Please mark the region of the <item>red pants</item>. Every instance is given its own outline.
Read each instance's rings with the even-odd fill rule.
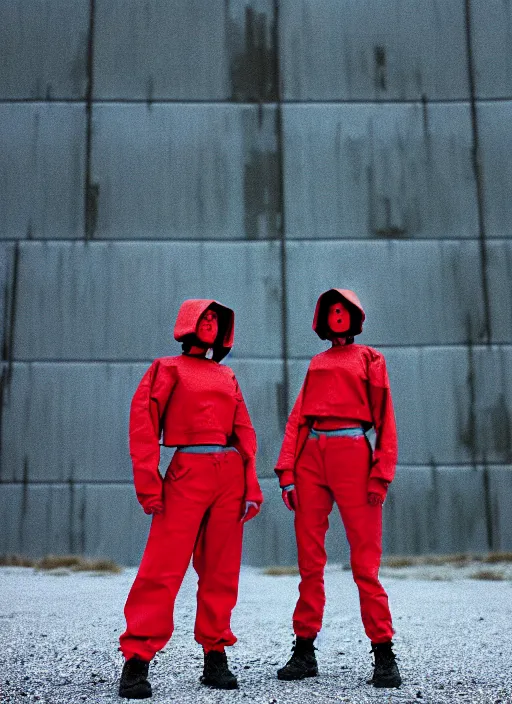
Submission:
[[[322,437],[318,439],[308,439],[297,463],[295,477],[298,505],[295,515],[295,525],[301,581],[299,588],[300,595],[294,612],[293,621],[295,634],[305,638],[314,638],[321,629],[325,601],[324,580],[324,568],[326,563],[325,538],[329,523],[328,519],[334,500],[338,505],[350,547],[350,557],[353,576],[359,591],[361,614],[366,633],[373,642],[391,641],[393,630],[387,595],[378,578],[378,573],[382,551],[382,506],[371,506],[367,501],[367,480],[370,467],[371,449],[365,437]]]
[[[192,556],[194,567],[198,575],[197,608],[194,634],[196,641],[208,649],[222,650],[224,646],[233,644],[237,641],[230,627],[231,612],[236,603],[242,550],[242,526],[240,522],[245,486],[243,461],[237,451],[222,453],[198,454],[175,452],[164,481],[164,513],[153,516],[149,537],[139,569],[125,605],[127,628],[120,638],[120,648],[126,659],[136,655],[148,661],[165,646],[172,634],[174,602]]]

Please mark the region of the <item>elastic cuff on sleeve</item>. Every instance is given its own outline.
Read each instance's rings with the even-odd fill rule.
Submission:
[[[294,474],[293,470],[282,470],[276,469],[275,471],[279,478],[279,482],[281,489],[288,485],[294,484]]]
[[[369,478],[367,489],[368,493],[373,493],[377,494],[384,500],[386,497],[389,483],[385,481],[378,478]]]
[[[153,506],[154,504],[162,502],[162,495],[150,495],[146,494],[144,495],[140,494],[136,496],[138,500],[143,509],[146,510]]]

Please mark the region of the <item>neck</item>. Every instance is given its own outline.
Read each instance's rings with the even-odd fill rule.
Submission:
[[[192,346],[186,354],[190,356],[199,357],[205,358],[207,352],[207,348],[205,348],[197,346]]]
[[[347,344],[347,338],[346,336],[343,336],[339,337],[334,337],[331,339],[332,345],[332,347],[341,346],[343,346]]]

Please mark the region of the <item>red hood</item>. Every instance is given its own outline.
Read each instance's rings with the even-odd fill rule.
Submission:
[[[347,336],[354,336],[361,333],[365,316],[364,310],[357,296],[352,290],[333,288],[321,294],[317,302],[312,326],[314,331],[318,334],[321,339],[327,339],[325,331],[318,328],[326,324],[327,311],[323,309],[341,296],[348,308],[358,314],[354,315],[351,328],[347,332]]]
[[[219,341],[214,344],[214,357],[218,362],[229,352],[233,345],[234,337],[234,311],[214,300],[210,299],[187,299],[182,304],[179,309],[174,329],[174,338],[178,341],[182,341],[185,336],[196,333],[197,325],[202,314],[210,307],[214,308],[217,312],[219,316]]]

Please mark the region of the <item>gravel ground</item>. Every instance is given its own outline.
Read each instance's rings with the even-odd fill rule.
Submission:
[[[512,704],[512,581],[506,578],[502,581],[475,581],[453,566],[418,574],[418,568],[382,569],[382,580],[389,593],[396,631],[395,646],[404,683],[399,690],[377,690],[365,683],[372,671],[369,645],[360,622],[356,589],[349,572],[333,565],[326,572],[327,605],[323,630],[318,639],[320,676],[301,683],[278,682],[275,669],[287,660],[292,642],[291,616],[297,593],[297,576],[269,576],[254,568],[243,568],[239,603],[233,615],[233,627],[240,640],[228,653],[232,668],[239,677],[240,690],[231,692],[210,691],[199,684],[202,661],[201,649],[193,640],[195,577],[189,570],[176,604],[176,630],[171,642],[157,657],[149,670],[156,704],[175,701],[181,704],[259,702],[266,704],[337,702],[364,704],[368,702],[420,702],[438,704],[461,702]],[[25,568],[0,568],[0,703],[9,704],[36,701],[52,704],[68,704],[120,702],[116,690],[123,657],[117,651],[117,639],[124,626],[122,607],[136,571],[131,569],[118,576],[60,571],[48,574]]]

